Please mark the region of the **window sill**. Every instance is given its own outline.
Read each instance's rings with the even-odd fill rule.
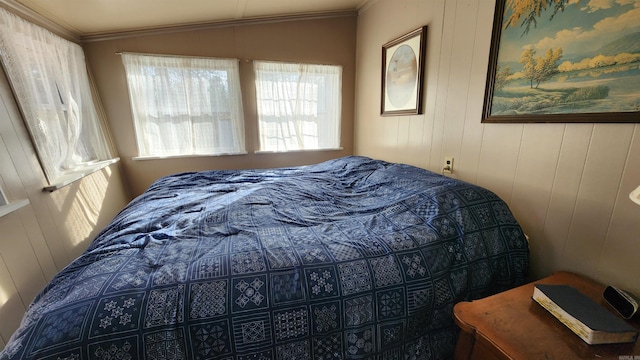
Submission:
[[[0,217],[2,217],[11,213],[29,204],[30,203],[28,199],[21,199],[23,200],[19,200],[0,206]]]
[[[242,155],[246,155],[248,152],[240,152],[236,153],[231,153],[209,154],[204,154],[182,155],[156,156],[142,156],[132,157],[132,160],[136,161],[153,160],[173,159],[182,158],[208,157],[229,156]]]
[[[120,159],[118,157],[111,159],[107,160],[96,163],[58,178],[57,178],[55,182],[43,188],[43,191],[53,192],[73,183],[87,176],[108,166],[118,162]]]
[[[288,153],[292,153],[313,152],[334,151],[340,151],[344,149],[343,147],[339,147],[335,148],[312,149],[288,150],[258,150],[253,153],[258,154],[269,154]]]

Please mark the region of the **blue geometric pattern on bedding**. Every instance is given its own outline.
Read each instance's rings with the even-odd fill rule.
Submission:
[[[525,282],[529,258],[527,239],[505,203],[489,190],[414,167],[352,156],[307,166],[264,170],[212,171],[177,174],[160,179],[119,213],[91,244],[85,253],[60,272],[29,306],[21,325],[0,354],[1,359],[447,359],[452,357],[458,332],[451,315],[455,302],[480,298]]]

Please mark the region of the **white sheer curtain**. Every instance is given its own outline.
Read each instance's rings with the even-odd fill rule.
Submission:
[[[17,99],[40,159],[41,164],[50,183],[54,183],[63,176],[82,169],[98,161],[110,159],[111,154],[100,125],[91,94],[83,51],[81,47],[29,22],[3,9],[0,9],[0,54],[4,67]]]
[[[317,149],[334,149],[340,147],[340,132],[342,69],[340,66],[283,63],[275,62],[255,61],[254,65],[260,138],[260,150],[265,151],[283,151]]]
[[[163,56],[122,53],[122,59],[126,72],[139,152],[140,157],[236,154],[245,152],[244,124],[240,85],[238,60],[190,57]]]

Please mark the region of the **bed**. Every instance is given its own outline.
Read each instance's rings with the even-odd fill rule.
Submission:
[[[159,179],[123,209],[78,258],[54,277],[28,308],[20,326],[0,354],[0,359],[451,359],[458,331],[451,316],[455,302],[480,298],[526,282],[529,254],[526,237],[505,203],[489,190],[411,166],[354,156],[349,156],[313,165],[263,170],[211,171],[176,174]]]

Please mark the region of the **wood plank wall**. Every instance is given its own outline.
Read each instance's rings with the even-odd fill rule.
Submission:
[[[32,300],[54,275],[84,251],[93,238],[130,199],[121,177],[119,164],[114,164],[60,190],[50,193],[42,191],[46,181],[4,73],[0,71],[0,183],[10,201],[29,199],[29,205],[0,218],[0,349],[2,349],[19,324],[25,310]]]
[[[489,54],[495,0],[378,0],[370,3],[358,13],[355,153],[415,165],[440,173],[445,156],[454,156],[454,177],[484,186],[494,191],[508,203],[529,236],[532,253],[531,269],[533,277],[545,276],[556,270],[570,270],[631,290],[640,296],[640,261],[640,208],[628,200],[628,195],[640,182],[640,124],[484,124],[480,123]],[[381,45],[424,24],[428,26],[425,93],[425,110],[423,115],[396,117],[379,116]]]

